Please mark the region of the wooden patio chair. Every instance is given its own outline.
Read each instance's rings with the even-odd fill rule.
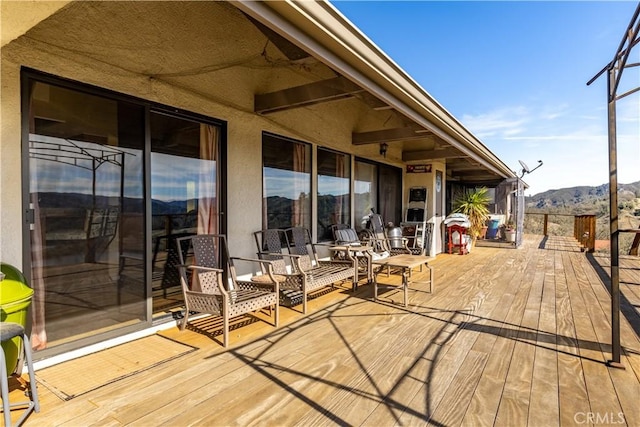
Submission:
[[[338,282],[350,279],[357,281],[357,272],[355,262],[352,256],[347,261],[320,263],[311,262],[311,257],[290,252],[287,237],[287,230],[281,229],[266,229],[254,232],[259,258],[272,262],[275,275],[285,278],[280,285],[280,305],[291,307],[301,304],[303,305],[303,313],[307,313],[307,303],[309,294],[324,287],[332,286]]]
[[[390,256],[401,254],[413,254],[408,246],[406,238],[400,238],[392,244],[391,240],[388,238],[384,224],[384,223],[380,214],[371,213],[369,224],[370,224],[364,236],[363,241],[374,247],[375,252],[379,253],[388,252]]]
[[[182,251],[179,251],[180,259],[180,274],[185,304],[185,313],[181,325],[182,331],[186,327],[190,313],[195,312],[210,314],[223,317],[223,344],[226,348],[229,343],[229,324],[231,318],[269,308],[276,328],[279,323],[279,288],[282,278],[275,275],[270,261],[229,256],[226,236],[209,234],[189,236],[177,239],[178,247],[190,246],[193,250],[193,263],[186,266]],[[259,273],[244,281],[238,278],[234,262],[243,262],[250,263],[256,268],[251,273]]]
[[[390,256],[389,252],[384,250],[376,252],[379,247],[369,246],[369,241],[361,241],[356,230],[345,224],[334,224],[331,228],[334,239],[335,246],[348,246],[355,249],[359,247],[367,247],[371,249],[354,252],[354,257],[358,264],[359,271],[361,275],[366,274],[367,282],[370,283],[373,279],[372,261],[377,260],[384,259]],[[345,256],[343,251],[336,251],[335,258],[343,260]]]

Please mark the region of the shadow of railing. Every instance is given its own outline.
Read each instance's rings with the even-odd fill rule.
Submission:
[[[350,425],[348,421],[333,409],[313,399],[311,395],[284,380],[281,374],[287,374],[318,383],[355,397],[368,399],[387,408],[396,424],[401,424],[404,413],[436,426],[445,425],[432,418],[435,411],[431,398],[434,392],[431,388],[441,359],[441,353],[460,331],[471,331],[503,338],[600,364],[606,364],[605,358],[599,359],[586,356],[578,350],[591,350],[606,353],[611,351],[611,344],[585,340],[570,336],[560,335],[521,325],[481,316],[462,310],[445,310],[426,306],[414,305],[411,310],[392,304],[397,311],[393,313],[354,314],[344,313],[343,309],[354,306],[354,298],[361,300],[355,304],[366,304],[371,302],[358,294],[324,308],[319,311],[278,329],[259,339],[268,344],[257,348],[254,341],[229,350],[230,354],[295,398],[303,402],[319,415],[338,425]],[[386,391],[381,387],[380,382],[371,372],[371,368],[357,351],[360,344],[355,344],[345,335],[340,326],[346,318],[351,318],[353,322],[358,322],[357,318],[380,316],[384,318],[391,316],[419,316],[442,323],[430,336],[423,348],[414,353],[414,357],[398,375],[393,384]],[[268,355],[280,345],[288,345],[283,341],[289,334],[318,322],[326,322],[330,324],[333,331],[346,350],[345,357],[353,361],[371,388],[359,386],[326,378],[323,374],[316,374],[271,360]],[[425,369],[424,363],[430,363],[421,381],[426,391],[423,411],[394,396],[408,381],[414,381],[421,376],[415,373]],[[638,354],[631,350],[625,349],[629,353]],[[474,339],[482,339],[480,334]],[[567,349],[576,348],[575,352]]]
[[[620,295],[620,311],[624,316],[637,336],[640,338],[640,313],[624,294],[621,290]],[[591,253],[587,253],[586,257],[590,264],[591,264],[598,275],[609,294],[611,295],[611,278],[610,273],[606,271],[604,267],[599,263],[595,256]]]

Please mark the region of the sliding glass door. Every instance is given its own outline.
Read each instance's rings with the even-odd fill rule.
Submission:
[[[402,170],[396,167],[357,159],[355,163],[354,197],[356,228],[360,230],[366,227],[368,218],[372,211],[381,215],[385,223],[392,222],[398,226],[402,219]]]
[[[143,156],[144,138],[144,110],[142,106],[97,96],[39,81],[32,81],[29,87],[28,143],[29,185],[29,198],[32,223],[30,227],[31,268],[31,285],[34,289],[33,306],[33,345],[38,350],[92,334],[144,321],[146,312],[144,275],[138,274],[138,280],[124,280],[122,259],[129,253],[143,254],[144,248]]]
[[[25,262],[27,276],[34,291],[32,304],[34,349],[47,351],[46,356],[148,326],[159,316],[170,318],[172,310],[182,310],[183,302],[177,268],[178,254],[175,242],[177,237],[198,233],[216,233],[220,231],[220,152],[221,126],[198,116],[165,112],[144,102],[30,73],[25,73],[24,155],[28,173],[27,187],[28,253]]]
[[[151,186],[152,212],[151,245],[153,313],[161,313],[174,308],[183,307],[183,298],[177,268],[180,258],[178,252],[177,238],[194,234],[214,234],[219,232],[218,180],[219,130],[216,126],[197,122],[152,111],[150,118],[151,140]]]

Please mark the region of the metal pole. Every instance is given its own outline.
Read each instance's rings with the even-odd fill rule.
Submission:
[[[620,301],[619,278],[619,246],[617,184],[617,151],[616,128],[616,105],[615,94],[611,92],[615,86],[616,69],[615,65],[608,69],[608,130],[609,154],[610,232],[611,274],[611,317],[612,339],[612,359],[608,363],[610,366],[621,367],[620,320]]]

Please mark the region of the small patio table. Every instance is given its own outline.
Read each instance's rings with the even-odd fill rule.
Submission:
[[[410,282],[411,271],[415,268],[425,265],[429,270],[429,280],[425,281],[411,281],[414,283],[420,283],[429,284],[429,292],[433,293],[434,277],[433,267],[429,266],[428,262],[434,258],[421,255],[401,254],[382,259],[373,261],[372,264],[384,267],[391,267],[400,270],[402,275],[402,285],[404,293],[404,306],[408,307],[408,290]],[[377,275],[385,268],[380,268],[373,274],[374,290],[374,301],[378,300],[378,286]],[[395,286],[386,284],[383,286]]]
[[[372,246],[364,245],[336,245],[329,247],[329,250],[335,252],[348,252],[356,260],[354,267],[355,268],[354,277],[359,277],[359,258],[370,258],[366,263],[366,273],[367,281],[370,282],[373,277],[372,264],[370,251],[374,249]],[[356,291],[358,287],[358,283],[356,280],[353,284],[352,290]]]

